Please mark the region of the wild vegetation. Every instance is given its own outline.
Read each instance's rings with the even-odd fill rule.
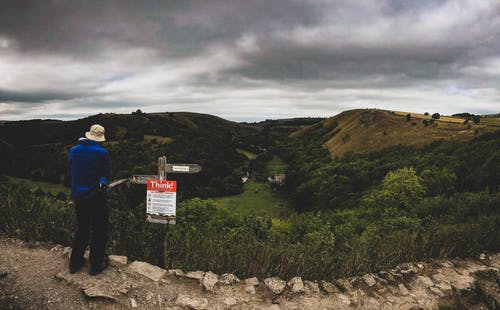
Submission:
[[[115,173],[126,175],[155,169],[155,157],[168,150],[169,161],[200,162],[209,172],[199,180],[192,175],[178,180],[185,188],[179,203],[177,224],[166,227],[145,222],[144,188],[140,186],[122,187],[110,193],[111,220],[110,251],[172,268],[211,270],[218,273],[233,272],[242,277],[278,275],[287,278],[298,275],[306,279],[327,279],[385,268],[401,262],[434,257],[471,256],[483,251],[500,251],[500,236],[497,232],[500,225],[500,166],[500,131],[484,134],[467,141],[453,141],[439,140],[423,146],[399,145],[363,153],[352,153],[332,159],[329,151],[321,146],[333,136],[339,122],[319,122],[287,138],[290,133],[300,129],[300,125],[268,123],[255,130],[230,124],[228,129],[217,120],[188,122],[184,119],[182,134],[164,134],[174,140],[153,143],[152,139],[126,139],[108,146],[115,163]],[[27,239],[49,240],[70,246],[73,229],[73,211],[69,199],[8,181],[0,186],[0,232]],[[10,140],[7,147],[15,148],[17,152],[44,150],[36,155],[56,161],[57,155],[49,157],[48,149],[64,155],[66,144],[13,145]],[[286,169],[286,184],[273,196],[263,182],[271,172]],[[250,171],[250,179],[245,185],[241,185],[241,174]],[[345,131],[342,136],[348,143],[356,135]],[[43,169],[57,168],[58,163],[39,164]],[[202,124],[207,133],[195,130],[198,136],[189,131]],[[19,167],[22,160],[16,157],[9,164]],[[29,171],[38,166],[37,162],[28,162]],[[147,135],[158,136],[159,132],[152,130]],[[190,198],[228,196],[211,199]],[[20,154],[23,160],[28,160],[28,155]]]

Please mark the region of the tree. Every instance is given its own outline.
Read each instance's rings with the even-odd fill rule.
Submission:
[[[431,196],[443,195],[448,196],[452,194],[455,190],[457,179],[455,172],[445,167],[441,169],[436,167],[431,167],[422,171],[421,175],[423,184],[427,190],[427,194]]]
[[[429,116],[429,112],[425,112],[424,114],[425,116]]]
[[[472,119],[475,124],[479,124],[480,122],[480,117],[481,119],[480,115],[474,115]]]
[[[500,188],[500,152],[496,152],[490,157],[485,162],[480,169],[480,179],[483,184],[488,187],[491,192],[497,192]]]
[[[409,121],[411,120],[411,115],[409,112],[406,116],[406,120]]]
[[[374,190],[366,195],[362,199],[364,204],[371,208],[381,209],[394,208],[410,211],[423,197],[425,193],[425,189],[421,182],[421,178],[417,176],[413,167],[406,167],[398,170],[388,172],[382,182],[381,188]]]
[[[439,113],[436,113],[432,114],[432,119],[438,120],[439,118],[440,120],[440,114]]]
[[[422,121],[422,122],[425,128],[426,127],[429,125],[429,120],[425,119]]]

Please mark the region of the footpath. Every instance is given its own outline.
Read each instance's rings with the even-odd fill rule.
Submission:
[[[305,281],[299,277],[283,280],[277,277],[262,279],[253,278],[239,279],[233,274],[218,275],[208,271],[165,270],[144,262],[129,262],[125,256],[110,256],[112,265],[98,276],[89,276],[87,266],[74,275],[68,273],[68,259],[71,249],[47,243],[27,242],[16,239],[0,237],[0,309],[269,309],[273,310],[284,309],[436,309],[440,307],[454,309],[500,309],[500,254],[482,254],[476,259],[456,259],[402,264],[392,269],[333,281]]]

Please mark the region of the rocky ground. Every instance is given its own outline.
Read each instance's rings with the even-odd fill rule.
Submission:
[[[125,256],[110,256],[112,265],[98,276],[89,276],[87,266],[74,275],[68,273],[68,255],[72,249],[43,243],[28,243],[16,239],[0,238],[0,309],[277,309],[436,309],[440,308],[487,309],[497,309],[500,304],[500,254],[484,255],[475,259],[464,260],[458,259],[403,264],[393,269],[335,281],[304,281],[298,277],[284,281],[278,278],[256,279],[239,279],[231,274],[217,275],[211,272],[195,271],[167,270],[142,262],[128,262]]]

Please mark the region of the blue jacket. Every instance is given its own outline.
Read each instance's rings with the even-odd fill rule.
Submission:
[[[95,196],[99,191],[99,185],[101,177],[106,183],[110,178],[110,161],[108,152],[97,142],[87,139],[81,138],[78,145],[71,148],[69,155],[69,165],[71,184],[71,194],[74,199],[79,198],[89,199]]]

